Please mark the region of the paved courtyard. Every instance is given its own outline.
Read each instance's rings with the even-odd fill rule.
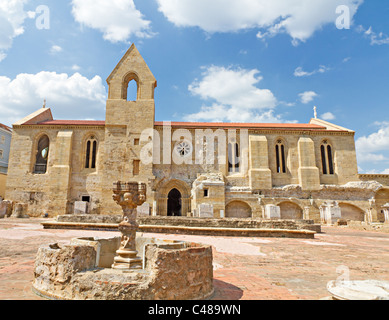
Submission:
[[[345,228],[323,227],[323,233],[315,235],[315,240],[260,238],[239,238],[152,234],[143,234],[147,237],[157,237],[163,239],[177,239],[208,244],[214,247],[214,268],[215,300],[317,300],[328,296],[326,286],[329,281],[348,276],[352,280],[389,280],[389,233],[358,231]],[[18,220],[14,219],[2,219],[0,223],[0,300],[41,300],[31,292],[35,256],[39,246],[51,243],[67,244],[73,237],[104,237],[119,236],[118,232],[63,230],[44,230],[39,219]]]

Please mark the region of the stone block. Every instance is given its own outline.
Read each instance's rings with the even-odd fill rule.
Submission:
[[[141,207],[140,205],[137,209],[137,212],[138,216],[150,216],[150,204],[148,203],[144,203]]]
[[[214,216],[214,214],[213,205],[209,204],[200,204],[198,209],[199,213],[199,217],[204,218],[213,218]]]
[[[265,208],[265,215],[266,219],[281,219],[281,209],[279,206],[271,205],[266,205]]]
[[[27,213],[28,209],[28,205],[27,204],[19,203],[15,205],[14,210],[11,216],[12,218],[16,218],[21,219],[29,218],[29,217]]]
[[[88,203],[83,201],[76,201],[74,204],[74,214],[78,215],[79,214],[87,214],[88,212]]]

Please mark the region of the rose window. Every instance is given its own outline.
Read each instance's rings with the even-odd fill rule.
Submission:
[[[185,157],[191,154],[192,152],[192,146],[189,142],[185,141],[180,141],[182,142],[177,143],[175,149],[178,154],[182,157]]]

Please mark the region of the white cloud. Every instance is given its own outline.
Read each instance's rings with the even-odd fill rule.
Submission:
[[[52,54],[55,54],[63,51],[62,47],[61,47],[57,45],[53,45],[50,50],[51,55]]]
[[[373,45],[382,45],[389,44],[389,36],[385,34],[382,32],[378,33],[374,32],[372,27],[370,25],[369,29],[365,29],[364,27],[360,25],[358,28],[358,31],[363,33],[366,37],[370,38],[370,44]]]
[[[310,0],[242,0],[238,1],[234,0],[157,0],[160,10],[169,21],[179,27],[198,27],[209,33],[220,32],[232,32],[249,29],[259,29],[257,37],[262,38],[273,36],[280,33],[288,33],[293,39],[294,45],[299,41],[305,41],[325,25],[330,24],[335,24],[337,18],[336,9],[339,5],[347,5],[350,9],[351,18],[355,15],[356,11],[363,2],[363,0],[318,0],[314,1]]]
[[[72,0],[72,12],[75,20],[81,24],[91,28],[96,29],[102,32],[104,39],[114,43],[119,42],[128,42],[132,36],[143,38],[151,37],[153,34],[150,26],[151,22],[144,19],[142,13],[138,10],[136,8],[133,0],[114,0],[110,1],[102,0]]]
[[[74,71],[78,71],[82,68],[81,67],[75,64],[76,65],[74,65],[70,68]]]
[[[304,77],[311,76],[318,73],[324,73],[331,69],[323,65],[322,64],[319,68],[313,71],[309,72],[304,71],[302,67],[300,67],[296,68],[295,73],[294,71],[294,76],[297,77]]]
[[[328,121],[335,120],[336,118],[334,114],[330,112],[327,112],[320,116],[321,119]]]
[[[380,123],[375,123],[380,127],[378,131],[368,136],[361,137],[356,141],[356,145],[358,149],[362,152],[377,152],[387,150],[389,150],[389,122],[384,122]]]
[[[364,136],[357,139],[356,144],[356,152],[357,150],[358,161],[367,163],[372,162],[377,163],[382,162],[384,163],[389,162],[389,152],[388,154],[389,146],[389,122],[383,122],[375,124],[379,127],[378,131],[373,133],[368,136]]]
[[[315,100],[313,99],[319,95],[313,91],[307,91],[299,94],[300,99],[303,104],[307,104],[312,101]]]
[[[260,89],[255,86],[257,84],[262,80],[262,77],[257,75],[261,72],[256,69],[251,70],[226,68],[224,67],[210,66],[202,73],[203,77],[201,81],[194,81],[189,87],[189,91],[194,94],[199,96],[203,99],[214,99],[219,103],[225,105],[232,105],[240,108],[249,109],[255,108],[259,109],[274,108],[276,104],[276,100],[272,92],[267,89]]]
[[[260,71],[256,69],[249,70],[238,68],[228,68],[215,66],[211,66],[204,69],[201,80],[195,80],[188,88],[193,95],[198,96],[205,101],[210,101],[212,105],[203,105],[198,113],[183,116],[186,121],[235,122],[282,122],[281,116],[274,115],[273,109],[277,106],[277,100],[270,90],[258,88],[258,84],[263,78],[259,75]]]
[[[0,61],[4,59],[6,50],[10,49],[13,43],[13,39],[20,35],[24,33],[24,29],[23,25],[24,21],[28,16],[24,10],[24,6],[29,0],[0,0],[0,57],[2,58]]]
[[[42,107],[44,99],[47,99],[47,106],[52,108],[53,116],[59,119],[86,119],[92,115],[95,117],[98,113],[104,119],[104,110],[107,94],[101,78],[96,76],[90,80],[77,73],[71,76],[67,74],[58,74],[54,72],[47,72],[43,71],[36,74],[20,74],[13,80],[7,77],[0,76],[0,114],[2,114],[2,122],[9,125],[21,119]]]

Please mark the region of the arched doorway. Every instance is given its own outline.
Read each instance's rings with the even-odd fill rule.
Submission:
[[[172,189],[169,193],[168,198],[168,206],[167,215],[170,216],[182,216],[182,196],[180,192],[176,189]]]
[[[231,201],[226,207],[226,217],[229,218],[251,218],[252,216],[252,212],[251,208],[247,203],[240,201]]]

